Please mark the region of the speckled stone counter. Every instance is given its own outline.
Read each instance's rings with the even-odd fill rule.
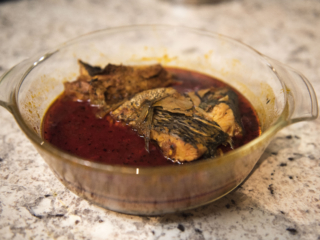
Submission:
[[[295,124],[288,127],[279,132],[266,150],[248,179],[232,193],[209,205],[180,213],[154,217],[144,217],[121,214],[100,208],[76,196],[60,183],[19,128],[14,119],[4,108],[0,108],[0,239],[320,239],[320,137],[320,120]],[[104,28],[135,24],[157,23],[189,26],[216,32],[233,37],[253,47],[266,55],[285,63],[302,72],[312,83],[318,95],[320,94],[320,2],[316,0],[304,0],[267,1],[259,0],[220,1],[213,4],[193,5],[174,5],[167,1],[143,0],[132,1],[64,0],[27,0],[23,1],[0,1],[0,74],[27,57],[82,34]]]

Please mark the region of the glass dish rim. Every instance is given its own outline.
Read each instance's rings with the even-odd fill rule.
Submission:
[[[178,167],[180,171],[186,172],[187,171],[194,172],[195,168],[205,169],[214,167],[214,165],[220,165],[220,161],[224,165],[234,161],[256,145],[270,138],[278,131],[289,124],[287,120],[287,114],[288,102],[286,92],[284,92],[285,106],[282,112],[274,123],[258,137],[246,144],[220,157],[206,159],[176,166],[174,165],[170,166],[148,167],[126,166],[111,165],[94,162],[70,154],[59,149],[50,143],[46,142],[33,131],[24,121],[18,107],[18,97],[20,88],[24,80],[32,69],[46,60],[59,51],[59,49],[65,48],[79,41],[83,41],[88,37],[98,34],[105,34],[114,32],[118,32],[147,29],[150,30],[154,29],[169,28],[173,29],[177,28],[183,30],[210,37],[218,37],[242,46],[253,52],[265,60],[264,55],[253,48],[233,38],[209,31],[195,29],[187,27],[168,25],[135,25],[131,26],[124,26],[120,27],[103,29],[85,34],[70,40],[57,46],[54,50],[41,55],[36,62],[32,61],[29,68],[24,74],[12,95],[12,113],[20,127],[32,143],[38,147],[46,151],[47,154],[52,155],[62,161],[71,162],[80,166],[97,171],[109,172],[123,174],[147,175],[176,173]],[[284,83],[277,77],[284,89]],[[268,63],[271,72],[273,68],[272,65]]]

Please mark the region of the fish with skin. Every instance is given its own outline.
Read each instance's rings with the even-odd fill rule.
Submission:
[[[227,89],[206,89],[206,95],[201,92],[191,92],[187,94],[181,94],[172,88],[162,88],[158,89],[148,90],[137,94],[131,99],[120,106],[115,111],[111,112],[111,116],[118,120],[124,121],[137,131],[140,135],[144,136],[147,150],[150,139],[157,142],[163,153],[166,158],[180,162],[196,160],[202,156],[208,156],[212,157],[221,154],[217,150],[218,146],[222,144],[232,144],[231,137],[242,132],[242,128],[235,121],[234,114],[230,107],[224,108],[219,107],[222,103],[228,106],[230,98],[234,96],[228,97],[232,93]],[[229,131],[224,131],[220,125],[214,120],[217,119],[221,123],[225,122],[224,116],[227,116],[227,122],[223,127]],[[235,124],[238,128],[236,132],[232,130]],[[233,121],[229,120],[229,115],[233,115]],[[213,95],[218,92],[219,94]]]

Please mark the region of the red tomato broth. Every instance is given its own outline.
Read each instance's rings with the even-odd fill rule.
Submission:
[[[77,102],[70,100],[67,95],[62,94],[51,106],[48,110],[43,120],[42,130],[44,139],[60,149],[77,156],[100,163],[121,165],[140,166],[179,165],[163,157],[161,150],[156,143],[150,142],[149,153],[145,150],[145,145],[144,138],[140,136],[128,126],[123,123],[113,120],[109,115],[102,119],[96,118],[95,114],[97,108],[90,106],[89,102]],[[212,87],[224,87],[228,85],[212,77],[196,72],[174,68],[167,68],[168,71],[173,73],[181,84],[174,86],[179,92],[187,92]],[[234,137],[233,142],[234,148],[242,146],[260,135],[260,128],[257,116],[253,108],[247,99],[234,89],[238,96],[241,118],[243,125],[245,134],[241,137]],[[221,145],[221,149],[225,153],[233,149],[229,146],[225,146]]]

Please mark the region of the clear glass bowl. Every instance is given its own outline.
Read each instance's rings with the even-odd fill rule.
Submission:
[[[10,111],[23,131],[31,141],[55,174],[65,186],[80,196],[108,209],[130,214],[153,215],[179,211],[209,203],[223,196],[234,189],[246,178],[277,131],[294,122],[316,119],[318,112],[317,100],[313,88],[303,75],[259,53],[253,49],[233,39],[209,32],[181,27],[169,26],[133,26],[105,30],[88,34],[68,42],[42,55],[33,57],[22,62],[11,69],[0,78],[0,104]],[[256,110],[260,119],[262,132],[261,136],[247,144],[219,158],[209,159],[179,166],[153,167],[142,168],[113,166],[91,162],[69,154],[44,141],[41,136],[41,121],[49,106],[63,90],[63,82],[74,80],[78,74],[78,59],[97,65],[116,64],[151,64],[155,63],[197,71],[219,78],[240,91],[252,104]]]

